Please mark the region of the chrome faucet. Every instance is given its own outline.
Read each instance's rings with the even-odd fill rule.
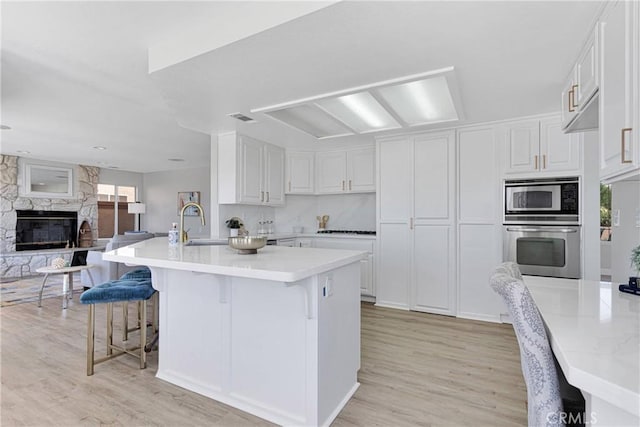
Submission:
[[[181,208],[180,213],[180,227],[179,231],[180,235],[180,242],[183,243],[187,242],[188,238],[187,232],[184,231],[184,213],[187,208],[192,206],[197,208],[200,216],[203,227],[205,224],[204,211],[201,205],[195,202],[188,202]]]

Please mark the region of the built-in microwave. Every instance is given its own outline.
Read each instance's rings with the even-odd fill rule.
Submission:
[[[560,178],[504,180],[504,224],[580,224],[579,213],[579,177],[566,177]]]

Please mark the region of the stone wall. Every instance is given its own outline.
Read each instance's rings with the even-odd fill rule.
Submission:
[[[15,251],[15,245],[16,237],[15,233],[17,219],[16,210],[54,210],[78,212],[78,227],[86,220],[92,228],[94,243],[97,238],[98,223],[97,188],[100,168],[80,165],[75,168],[78,177],[76,181],[77,185],[75,199],[50,198],[30,198],[20,196],[18,186],[18,156],[0,155],[0,254],[0,277],[17,277],[35,274],[35,268],[41,267],[50,257],[46,251],[42,251],[40,255],[31,253],[23,255]]]

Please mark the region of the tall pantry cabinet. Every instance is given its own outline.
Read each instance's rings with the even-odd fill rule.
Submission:
[[[455,213],[455,132],[449,131],[384,138],[377,141],[378,190],[377,195],[378,223],[378,265],[377,305],[435,313],[456,315]]]

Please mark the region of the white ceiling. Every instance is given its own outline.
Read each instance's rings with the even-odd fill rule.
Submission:
[[[209,165],[209,134],[238,130],[280,145],[307,147],[321,145],[332,147],[352,141],[363,141],[362,137],[317,142],[310,137],[251,110],[267,106],[450,66],[454,66],[467,123],[558,111],[561,85],[600,8],[600,2],[342,2],[323,8],[327,4],[287,2],[2,2],[2,123],[13,128],[1,131],[0,153],[147,172]],[[257,124],[243,124],[226,116],[238,111],[258,119]],[[149,48],[155,72],[149,73]],[[170,162],[168,158],[184,158],[184,162]],[[108,150],[98,151],[93,146],[105,146]],[[30,154],[18,154],[17,150],[28,150]]]

